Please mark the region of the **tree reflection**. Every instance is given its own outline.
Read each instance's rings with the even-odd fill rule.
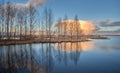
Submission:
[[[55,44],[56,49],[60,50],[61,51],[71,52],[78,51],[84,51],[93,50],[91,49],[95,46],[94,45],[93,43],[88,41],[89,42],[72,42],[64,43],[66,42],[60,43],[61,47],[58,47],[58,43]]]
[[[24,45],[6,46],[0,47],[0,73],[46,73],[46,71],[43,67],[41,63],[36,62],[37,59],[35,59],[35,51],[33,49],[31,44],[30,43],[28,47],[28,45]]]
[[[84,43],[77,42],[75,43],[65,43],[49,44],[51,43],[45,44],[34,44],[18,45],[2,46],[0,46],[0,73],[52,73],[54,68],[55,63],[62,63],[66,65],[67,65],[71,62],[72,62],[76,65],[78,64],[81,52],[85,50],[88,50],[83,46],[86,46],[90,48],[91,47],[93,46],[92,43],[87,43],[89,42],[82,44]],[[91,49],[87,49],[89,50]]]
[[[64,62],[67,65],[69,63],[69,61],[71,61],[74,62],[75,65],[77,65],[79,60],[79,61],[80,55],[82,51],[87,51],[87,50],[91,50],[91,48],[93,48],[93,46],[94,46],[92,42],[74,42],[73,44],[72,42],[65,43],[63,42],[63,43],[56,43],[55,46],[58,52],[58,56],[57,57],[58,57],[58,61],[61,62],[61,60],[64,61]],[[61,53],[63,53],[61,54]],[[62,55],[62,54],[64,54]]]

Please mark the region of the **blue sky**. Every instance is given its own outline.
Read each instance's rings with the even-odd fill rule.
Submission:
[[[89,20],[101,20],[110,18],[114,20],[120,20],[120,0],[47,0],[45,4],[44,3],[42,7],[44,7],[51,8],[53,12],[55,17],[58,18],[58,17],[62,17],[66,14],[70,17],[68,18],[73,18],[76,14],[78,15],[80,19]],[[11,0],[9,1],[14,1],[19,3],[20,2],[26,2],[29,0]],[[6,2],[10,0],[4,0]]]
[[[55,16],[60,17],[65,15],[66,13],[70,18],[74,17],[75,13],[76,14],[81,18],[79,19],[92,20],[101,20],[109,18],[111,18],[115,20],[120,20],[120,0],[49,0],[45,5],[45,6],[50,7],[53,11],[55,15]]]

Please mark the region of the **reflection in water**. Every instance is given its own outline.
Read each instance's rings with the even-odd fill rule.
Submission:
[[[55,44],[55,47],[60,50],[63,51],[71,52],[78,51],[85,51],[92,50],[92,49],[94,46],[93,42],[76,42],[72,43],[70,42],[68,43],[59,43]]]
[[[43,65],[39,62],[38,61],[36,57],[35,56],[35,49],[33,49],[31,44],[27,45],[8,46],[0,47],[0,73],[46,73],[46,71]]]
[[[0,46],[0,73],[52,73],[53,67],[54,69],[54,65],[57,61],[59,63],[64,62],[65,65],[68,65],[69,61],[75,62],[74,63],[76,66],[77,64],[78,63],[81,51],[87,50],[89,48],[93,47],[93,44],[89,42],[79,42],[77,43],[63,43],[53,44],[55,45],[51,44],[34,44],[18,45],[4,46]],[[59,49],[59,50],[54,49],[54,45]],[[67,52],[68,51],[70,52]]]
[[[76,42],[72,43],[71,42],[67,43],[57,43],[54,45],[56,48],[58,52],[58,57],[57,55],[59,63],[63,60],[66,65],[68,65],[66,64],[70,62],[68,61],[73,61],[75,65],[76,63],[76,66],[78,62],[80,57],[80,53],[83,51],[91,50],[93,47],[94,46],[92,42]],[[62,52],[62,53],[61,54],[61,52]],[[64,53],[63,54],[63,52],[64,52]],[[62,58],[63,58],[63,59],[62,60]]]
[[[119,46],[120,40],[119,42],[120,37],[114,37],[116,38],[112,40],[108,40],[96,41],[96,39],[93,43],[93,41],[85,42],[67,43],[45,44],[34,44],[16,45],[4,46],[0,46],[0,73],[115,73],[120,73],[120,69],[119,71],[120,65],[120,51],[118,51],[120,48],[120,44]],[[105,52],[105,48],[113,52],[107,53]],[[91,52],[88,51],[91,50]]]

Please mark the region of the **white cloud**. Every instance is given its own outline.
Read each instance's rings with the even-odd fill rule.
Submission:
[[[31,6],[32,7],[36,7],[41,5],[47,0],[28,0],[28,2],[24,3],[17,3],[9,4],[11,7],[16,8],[29,8]],[[2,6],[5,10],[8,6],[8,4],[6,4]]]

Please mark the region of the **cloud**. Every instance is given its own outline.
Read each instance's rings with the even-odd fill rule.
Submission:
[[[117,22],[108,23],[110,24],[104,25],[105,26],[120,26],[120,21],[115,21]]]
[[[28,6],[31,5],[33,6],[31,7],[36,7],[43,4],[46,0],[29,0],[27,4]]]
[[[8,11],[8,8],[10,8],[10,15],[13,19],[15,16],[21,15],[19,14],[26,13],[27,14],[30,7],[32,8],[36,8],[36,7],[40,6],[45,3],[46,0],[29,0],[25,3],[7,3],[1,6],[0,9],[0,14],[6,16]],[[3,11],[4,11],[4,12],[3,13]]]
[[[12,8],[29,8],[30,6],[34,8],[43,4],[45,4],[43,3],[47,0],[28,0],[28,2],[24,3],[16,3],[6,4],[1,7],[5,9],[10,5]]]
[[[96,21],[98,20],[93,21],[93,23],[98,25],[103,26],[110,23],[111,21],[112,23],[112,19],[109,18],[109,19],[104,20],[100,21]]]
[[[107,20],[99,21],[93,21],[94,23],[95,24],[102,27],[107,27],[116,26],[120,26],[120,21],[114,21],[111,19],[105,19]]]
[[[94,26],[94,25],[91,21],[85,20],[78,20],[78,24],[75,24],[75,20],[64,20],[60,22],[55,24],[55,28],[56,26],[58,28],[60,25],[60,29],[61,28],[63,33],[66,31],[66,34],[70,34],[73,33],[71,34],[76,35],[78,30],[78,34],[84,34],[86,35],[91,34],[95,29],[96,31],[96,26]],[[66,26],[66,29],[65,28]]]
[[[107,20],[99,21],[93,21],[95,25],[96,24],[97,25],[99,29],[97,29],[95,33],[106,34],[104,33],[112,34],[116,34],[120,33],[120,21],[114,21],[111,19],[105,19]]]

